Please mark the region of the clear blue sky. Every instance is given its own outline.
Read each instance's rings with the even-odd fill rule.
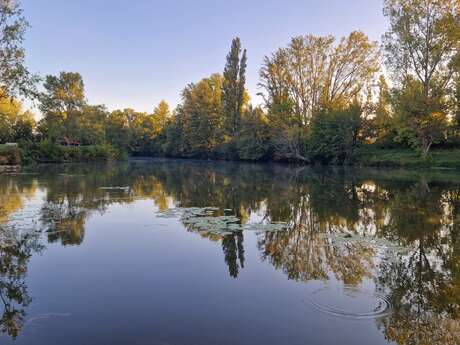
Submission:
[[[311,33],[322,34],[346,35],[353,30],[364,30],[372,40],[379,40],[386,27],[386,22],[382,14],[382,0],[156,0],[22,0],[25,13],[32,27],[28,30],[26,44],[28,65],[32,71],[45,75],[66,71],[80,72],[84,78],[87,98],[93,104],[106,104],[109,109],[132,107],[140,111],[150,111],[162,98],[174,106],[179,102],[181,89],[188,83],[196,81],[212,73],[222,71],[232,37],[239,36],[248,52],[247,86],[253,99],[257,92],[258,72],[264,56],[287,44],[292,36]]]

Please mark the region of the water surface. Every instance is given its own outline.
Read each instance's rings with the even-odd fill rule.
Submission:
[[[455,171],[418,172],[305,168],[263,164],[157,160],[110,164],[46,165],[0,176],[0,344],[68,344],[311,344],[459,344],[460,334],[460,174]],[[211,217],[237,217],[237,223],[227,230],[194,226],[183,217],[184,209],[212,207]],[[276,231],[267,224],[277,224]]]

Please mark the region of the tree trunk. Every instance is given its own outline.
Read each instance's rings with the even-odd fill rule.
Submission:
[[[423,159],[426,159],[428,155],[430,148],[431,147],[433,142],[432,142],[431,138],[422,138],[422,155]]]

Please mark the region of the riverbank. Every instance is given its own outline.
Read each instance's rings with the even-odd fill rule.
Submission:
[[[460,169],[460,149],[433,149],[426,158],[423,158],[419,152],[409,149],[385,149],[363,146],[355,151],[351,159],[341,163],[336,162],[326,163],[323,161],[311,158],[308,162],[292,160],[288,161],[284,160],[274,160],[270,159],[266,160],[234,159],[235,161],[250,162],[274,162],[316,166],[317,165],[345,166],[366,167],[404,168],[433,168]],[[227,161],[232,160],[225,157],[214,156],[209,158],[203,157],[193,157],[173,156],[168,158],[186,159],[197,159],[219,161]]]
[[[31,142],[22,143],[18,146],[14,146],[0,145],[0,165],[7,166],[7,165],[14,166],[22,164],[41,163],[69,163],[107,161],[125,160],[129,157],[127,154],[109,144],[93,145],[73,147],[58,145],[44,141],[35,143]],[[435,149],[430,152],[429,156],[425,159],[417,152],[409,149],[380,149],[364,147],[355,152],[354,159],[347,165],[358,166],[397,168],[451,168],[460,169],[460,149]],[[184,157],[170,157],[174,158],[189,159]],[[317,165],[318,163],[312,161],[311,165]],[[225,159],[212,159],[215,160],[227,160]]]
[[[107,144],[80,146],[75,147],[59,145],[51,143],[45,140],[41,142],[30,142],[20,143],[19,148],[20,156],[22,164],[39,163],[61,163],[84,162],[111,161],[126,159],[127,156],[121,150],[117,149],[111,145]]]
[[[355,164],[362,166],[379,167],[390,167],[413,168],[460,168],[460,149],[433,149],[425,160],[418,152],[407,149],[370,149],[366,148],[358,151],[356,157]]]

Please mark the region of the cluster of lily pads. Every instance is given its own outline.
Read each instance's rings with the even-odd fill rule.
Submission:
[[[264,223],[254,223],[242,224],[239,218],[234,215],[216,215],[220,209],[216,207],[205,207],[201,208],[195,207],[188,208],[176,207],[160,213],[156,216],[162,218],[180,218],[182,223],[187,227],[189,227],[196,231],[200,232],[215,233],[223,235],[229,234],[240,231],[248,230],[262,232],[270,232],[283,231],[287,229],[287,224],[282,222]],[[226,209],[224,213],[229,213],[231,210]]]
[[[381,257],[387,260],[394,258],[399,255],[403,256],[408,254],[411,248],[406,246],[402,246],[396,242],[383,238],[371,235],[363,236],[364,235],[345,233],[332,233],[324,235],[330,240],[331,245],[338,248],[344,248],[350,245],[363,245],[367,247],[373,248],[377,252],[379,252]]]

